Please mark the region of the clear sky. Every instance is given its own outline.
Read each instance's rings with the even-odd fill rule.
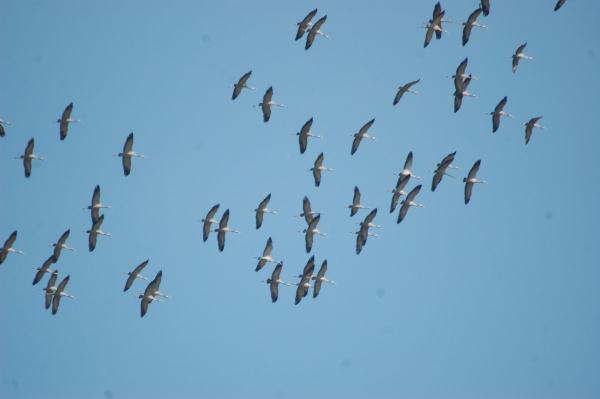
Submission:
[[[0,117],[13,123],[0,143],[0,241],[18,229],[16,247],[27,255],[10,254],[0,269],[0,398],[400,398],[600,398],[600,265],[597,156],[600,140],[597,124],[600,60],[599,2],[570,0],[556,13],[553,0],[492,0],[491,16],[479,19],[490,29],[473,31],[469,44],[460,46],[461,26],[478,1],[444,1],[448,33],[424,50],[421,24],[431,17],[434,1],[382,1],[366,3],[339,1],[58,1],[4,0],[0,20]],[[304,194],[322,215],[320,229],[330,235],[314,239],[317,267],[324,258],[337,285],[324,285],[317,300],[310,296],[294,307],[294,288],[280,287],[279,302],[272,304],[265,280],[274,266],[255,273],[255,260],[270,235],[274,241],[273,256],[284,259],[283,278],[289,281],[307,262],[299,214]],[[31,286],[34,270],[51,254],[53,242],[69,227],[75,252],[64,252],[57,265],[61,276],[72,275],[67,290],[76,300],[64,299],[56,316],[44,310],[42,284]],[[425,177],[419,200],[426,208],[412,208],[400,226],[388,212],[392,186],[408,152],[414,151],[414,173]],[[149,257],[146,276],[163,269],[162,290],[173,298],[165,303],[153,303],[142,320],[137,297],[146,285],[138,280],[129,293],[122,293],[126,272]],[[353,232],[366,211],[350,219],[347,206],[355,184],[362,190],[363,204],[380,208],[375,222],[384,226],[357,257]],[[215,202],[231,212],[230,225],[242,233],[228,235],[225,251],[219,254],[214,234],[203,244],[200,220]],[[87,252],[88,206],[95,184],[102,186],[102,201],[109,205],[103,228],[113,239],[99,238],[95,252]],[[294,39],[296,23],[317,6],[331,40],[318,37],[310,51]],[[450,75],[466,56],[475,79],[468,89],[479,97],[464,99],[462,109],[454,115]],[[445,178],[434,194],[429,189],[435,163],[456,150],[457,179]],[[135,133],[134,149],[147,157],[133,160],[132,175],[124,177],[116,154],[131,131]],[[479,176],[490,184],[475,187],[470,205],[464,206],[462,178],[476,159],[482,160]],[[45,162],[35,162],[31,178],[25,180],[19,156],[32,136]],[[351,135],[372,117],[378,142],[365,141],[351,158]],[[309,117],[314,117],[313,131],[325,138],[311,141],[305,154],[299,154],[296,133]],[[255,231],[253,209],[268,192],[279,215],[266,215],[262,229]],[[514,119],[504,118],[498,133],[492,135],[490,112],[505,94]],[[72,100],[76,119],[65,142],[59,141],[57,118]],[[315,188],[308,170],[321,150],[333,172],[324,173],[321,188]],[[256,105],[271,84],[275,100],[287,106],[274,109],[266,125]],[[248,84],[259,87],[231,101],[232,84],[249,69],[254,72]],[[407,94],[396,107],[391,106],[397,86],[419,77],[418,95]],[[529,145],[524,145],[524,122],[539,114],[547,131],[536,130]],[[511,54],[524,41],[533,61],[522,61],[516,74],[511,73]]]

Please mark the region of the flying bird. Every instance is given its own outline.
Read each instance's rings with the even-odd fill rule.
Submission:
[[[133,271],[125,273],[128,275],[125,286],[123,291],[126,292],[132,285],[136,279],[141,279],[147,281],[148,281],[148,279],[140,274],[142,270],[146,267],[149,262],[149,258],[137,266],[135,267]]]
[[[377,139],[373,136],[369,135],[368,132],[369,128],[374,124],[375,120],[374,117],[373,119],[364,124],[360,129],[358,133],[354,134],[354,138],[351,149],[351,155],[353,155],[357,150],[363,138],[367,138],[369,139],[376,140]]]
[[[300,232],[305,233],[305,247],[307,254],[312,250],[313,240],[315,234],[320,235],[326,237],[327,235],[321,232],[316,228],[320,220],[320,215],[316,215],[311,221],[307,228]]]
[[[327,260],[324,260],[316,276],[311,278],[315,281],[313,291],[313,298],[315,298],[319,295],[322,283],[324,282],[328,282],[334,284],[336,283],[332,280],[328,280],[325,276],[328,267]]]
[[[536,116],[538,117],[531,118],[525,125],[525,144],[527,145],[531,138],[533,131],[534,128],[546,129],[546,128],[538,123],[539,120],[542,119],[542,116]]]
[[[303,20],[297,23],[298,27],[298,28],[295,39],[296,41],[303,37],[304,33],[311,27],[314,25],[311,22],[311,21],[317,13],[317,9],[315,9],[311,11],[303,18]]]
[[[71,114],[73,109],[73,104],[71,101],[64,110],[60,119],[56,120],[60,125],[60,140],[64,140],[67,136],[68,128],[70,123],[77,123],[81,120],[71,118]]]
[[[520,59],[531,60],[533,60],[533,57],[526,55],[524,52],[525,47],[527,46],[527,42],[525,42],[525,43],[519,46],[512,57],[512,72],[515,73],[517,69]]]
[[[454,81],[455,90],[459,90],[462,87],[465,80],[470,77],[475,80],[475,77],[470,74],[466,74],[466,69],[468,65],[468,57],[463,59],[457,67],[455,74],[451,76]]]
[[[496,105],[495,110],[489,113],[492,115],[492,120],[493,128],[492,132],[494,133],[498,130],[500,123],[501,116],[507,116],[512,118],[513,116],[511,114],[504,111],[503,110],[506,105],[507,101],[507,96],[506,96]]]
[[[202,219],[203,227],[203,241],[206,242],[209,236],[211,229],[211,225],[214,224],[218,224],[219,222],[215,217],[216,212],[217,212],[220,205],[221,204],[215,204],[209,211],[204,219]]]
[[[43,161],[45,158],[34,154],[34,138],[31,138],[28,142],[24,154],[15,159],[22,159],[23,161],[25,177],[27,178],[30,177],[32,168],[32,160],[34,159]]]
[[[451,176],[447,174],[446,170],[449,168],[457,168],[452,166],[452,162],[453,162],[456,154],[456,150],[443,158],[441,162],[437,164],[435,169],[431,188],[432,192],[436,190],[437,187],[441,181],[444,175]]]
[[[147,286],[143,294],[140,294],[138,298],[141,299],[141,318],[147,313],[148,305],[154,301],[162,301],[160,297],[168,297],[159,292],[162,276],[162,270],[160,270],[155,277]]]
[[[481,0],[481,6],[483,13],[484,16],[488,16],[490,11],[490,0]]]
[[[306,296],[310,287],[311,287],[310,282],[311,281],[315,266],[314,261],[314,255],[309,260],[303,271],[300,282],[297,284],[297,288],[295,298],[295,305],[299,304],[302,299]]]
[[[279,284],[290,285],[290,284],[284,282],[280,279],[280,275],[282,270],[283,265],[283,261],[280,261],[276,266],[273,271],[271,277],[266,280],[266,283],[270,285],[270,290],[272,302],[275,303],[278,298],[278,290]]]
[[[68,238],[70,233],[70,229],[68,229],[61,235],[57,242],[53,244],[54,249],[52,257],[53,259],[53,263],[57,262],[63,249],[66,250],[74,251],[74,248],[70,247],[66,245],[66,241]]]
[[[401,175],[398,178],[396,185],[392,192],[393,193],[390,206],[390,213],[393,213],[397,206],[402,195],[406,196],[407,194],[404,189],[410,179],[410,175],[407,176]]]
[[[296,216],[299,217],[304,217],[306,221],[306,222],[308,226],[311,222],[314,216],[318,215],[318,213],[314,212],[312,212],[311,208],[311,204],[309,199],[306,195],[303,199],[303,212],[300,214]]]
[[[56,270],[52,272],[52,273],[45,288],[43,288],[43,289],[45,293],[45,309],[49,309],[50,305],[51,305],[54,294],[56,292],[57,286],[56,288],[56,283],[58,275],[58,270]]]
[[[314,134],[310,132],[313,122],[312,116],[308,121],[306,121],[299,132],[295,134],[299,137],[299,141],[300,153],[303,154],[306,150],[308,142],[308,138],[311,137],[318,138],[322,137]]]
[[[469,203],[471,197],[473,185],[477,183],[486,183],[486,180],[478,180],[476,176],[480,167],[481,160],[477,160],[472,167],[469,172],[467,177],[462,179],[465,184],[464,199],[465,205]]]
[[[371,209],[369,208],[364,206],[360,203],[361,199],[361,194],[359,189],[356,185],[354,188],[353,200],[351,204],[346,207],[350,209],[350,215],[351,217],[355,215],[360,209]]]
[[[269,202],[271,198],[271,194],[269,193],[260,203],[256,209],[254,209],[254,210],[256,214],[255,218],[256,224],[256,229],[258,229],[262,226],[264,214],[269,213],[273,214],[277,214],[277,211],[273,210],[267,208]]]
[[[408,211],[411,206],[424,207],[424,205],[415,203],[414,200],[417,195],[420,191],[422,186],[418,185],[411,190],[408,194],[405,200],[402,201],[402,204],[397,221],[398,224],[405,218]]]
[[[250,77],[252,73],[252,71],[251,70],[246,73],[239,79],[238,83],[234,84],[234,90],[232,96],[232,100],[234,100],[240,95],[241,91],[245,88],[253,91],[257,88],[250,86],[247,85],[247,82]]]
[[[554,11],[558,11],[566,2],[566,0],[558,0],[554,8]]]
[[[442,32],[447,32],[442,29],[442,20],[445,14],[445,10],[439,12],[436,16],[436,12],[434,8],[434,18],[430,20],[426,26],[425,24],[426,31],[426,35],[423,48],[426,48],[431,41],[434,31],[436,34],[437,39],[440,39],[442,35]],[[436,5],[436,9],[438,7],[439,1]]]
[[[134,157],[144,158],[145,156],[143,154],[139,154],[133,151],[134,136],[133,132],[128,135],[123,148],[123,152],[117,154],[117,156],[122,157],[122,162],[124,174],[125,176],[129,176],[131,169],[131,158]]]
[[[41,281],[46,273],[52,273],[55,271],[50,270],[50,267],[54,262],[55,264],[53,256],[50,256],[42,265],[41,267],[34,269],[37,270],[32,285],[35,285]]]
[[[111,206],[102,204],[100,200],[101,194],[101,190],[99,185],[96,185],[94,189],[91,201],[91,205],[83,209],[87,209],[91,211],[92,224],[98,220],[100,216],[99,211],[103,208],[107,209],[112,207]]]
[[[88,239],[88,244],[89,252],[93,252],[96,246],[97,236],[100,235],[104,236],[111,237],[111,233],[106,233],[101,230],[101,227],[104,220],[104,215],[101,215],[98,219],[93,225],[91,229],[86,231],[87,234],[89,234]]]
[[[408,92],[409,93],[418,94],[418,91],[412,89],[412,85],[413,86],[421,81],[418,78],[417,80],[409,82],[399,87],[397,92],[393,101],[393,105],[396,106],[404,94]]]
[[[53,294],[52,301],[52,313],[54,316],[57,312],[62,297],[67,297],[75,300],[75,297],[69,294],[64,291],[67,284],[69,281],[70,277],[68,274],[61,282],[56,289]]]
[[[413,153],[414,152],[410,151],[405,161],[403,169],[397,176],[404,177],[408,177],[406,178],[412,177],[418,180],[421,180],[421,177],[417,176],[412,172],[413,158]]]
[[[0,248],[0,265],[4,262],[7,257],[9,253],[14,253],[22,255],[26,254],[22,251],[17,250],[13,248],[13,245],[17,238],[17,230],[13,231],[9,237],[5,242],[2,248]]]
[[[461,108],[462,101],[464,97],[477,97],[476,95],[467,91],[469,85],[473,77],[469,76],[464,80],[460,86],[456,88],[455,92],[453,93],[454,99],[454,114]]]
[[[477,23],[477,19],[482,12],[482,8],[478,8],[470,14],[467,21],[463,23],[462,45],[465,46],[469,40],[471,33],[473,27],[487,28],[487,26]]]
[[[219,251],[223,252],[225,245],[225,236],[227,232],[239,233],[239,231],[228,227],[229,213],[229,209],[227,209],[222,216],[218,228],[213,231],[218,233],[217,239],[218,241],[218,245]]]
[[[360,225],[360,229],[357,233],[356,246],[356,253],[357,255],[361,253],[362,249],[366,243],[369,236],[378,236],[375,234],[369,233],[369,228],[374,226],[373,221],[377,213],[377,208],[375,208],[366,216],[364,220]]]
[[[271,85],[264,94],[262,102],[256,104],[261,107],[263,115],[263,121],[268,122],[270,118],[271,114],[271,107],[274,106],[283,107],[286,105],[272,101],[273,89]]]
[[[317,21],[310,29],[308,33],[306,42],[305,46],[305,50],[308,50],[312,45],[317,35],[319,35],[329,39],[329,36],[321,31],[320,29],[322,25],[326,22],[327,17],[326,15],[317,20]]]
[[[260,270],[265,266],[267,262],[273,262],[274,264],[275,260],[272,258],[271,254],[273,247],[273,242],[271,237],[269,237],[266,244],[265,248],[264,248],[262,256],[255,258],[259,261],[255,269],[256,273]]]
[[[313,172],[313,175],[316,188],[317,187],[319,187],[321,182],[321,172],[324,171],[333,171],[334,169],[326,167],[323,166],[324,156],[323,152],[321,152],[315,161],[314,164],[313,168],[308,169]]]

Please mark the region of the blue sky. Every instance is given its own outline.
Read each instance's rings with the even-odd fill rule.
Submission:
[[[335,1],[304,2],[4,1],[0,27],[0,117],[13,123],[0,141],[0,240],[19,230],[16,248],[26,251],[26,256],[10,255],[0,269],[0,397],[7,398],[198,398],[332,398],[595,398],[600,396],[600,312],[598,226],[599,169],[594,161],[600,141],[596,125],[600,69],[597,19],[600,3],[570,1],[556,14],[553,1],[492,1],[491,15],[481,21],[490,29],[474,31],[466,47],[460,46],[460,24],[446,24],[448,33],[423,50],[424,30],[419,27],[431,16],[434,1],[355,3]],[[328,238],[316,238],[313,250],[319,265],[326,258],[336,286],[324,285],[319,297],[293,306],[294,290],[281,287],[279,302],[272,304],[265,283],[273,265],[255,274],[255,261],[269,236],[273,237],[275,257],[284,259],[283,279],[299,274],[306,261],[299,214],[303,195],[310,198]],[[56,267],[72,277],[67,289],[77,300],[64,299],[56,317],[43,309],[42,284],[31,287],[34,271],[51,254],[52,244],[66,228],[72,229],[69,244],[78,250],[64,253]],[[409,150],[414,152],[414,172],[426,178],[419,199],[427,208],[413,209],[399,226],[387,211],[395,178]],[[138,295],[145,287],[140,281],[123,294],[124,274],[148,257],[147,276],[163,270],[162,290],[173,297],[169,302],[152,304],[146,317],[140,320]],[[378,207],[379,239],[370,239],[359,257],[354,252],[355,237],[349,234],[366,212],[349,219],[347,208],[355,184],[362,190],[363,204]],[[231,212],[230,225],[243,233],[228,236],[224,253],[218,253],[215,235],[203,244],[200,220],[215,202]],[[96,184],[102,186],[102,200],[114,208],[105,211],[104,227],[114,238],[100,239],[93,254],[86,251],[90,216],[85,210]],[[297,21],[315,7],[329,18],[323,28],[332,39],[317,38],[309,52],[293,40]],[[479,98],[466,98],[458,114],[452,112],[453,81],[445,77],[468,55],[470,72],[480,78],[469,87]],[[456,150],[457,179],[444,179],[434,194],[429,191],[431,170],[444,155]],[[135,133],[134,149],[148,157],[134,160],[131,176],[123,176],[119,159],[113,157],[131,131]],[[470,205],[464,206],[462,178],[476,159],[483,159],[479,176],[490,184],[475,187]],[[35,163],[31,177],[25,180],[19,156],[31,136],[36,138],[36,152],[48,159]],[[300,156],[295,133],[310,116],[323,140],[310,141],[307,152]],[[355,156],[350,156],[351,135],[372,117],[378,142],[364,141]],[[67,139],[60,143],[56,119],[71,100],[80,123],[71,126]],[[265,125],[256,104],[271,84],[275,101],[284,103]],[[505,94],[514,119],[503,119],[499,131],[492,136],[490,111]],[[477,1],[443,1],[448,19],[465,21]],[[267,215],[262,229],[255,231],[253,209],[268,192],[277,216]],[[321,188],[315,188],[308,170],[321,150],[333,172],[324,174]],[[233,82],[250,69],[257,92],[244,91],[236,101],[230,101]],[[397,85],[419,78],[418,95],[406,95],[396,107],[391,106]],[[529,146],[524,145],[524,122],[541,114],[547,131],[536,130]],[[524,41],[534,61],[523,61],[513,76],[510,55]]]

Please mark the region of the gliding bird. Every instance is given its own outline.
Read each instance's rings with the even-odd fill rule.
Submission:
[[[232,96],[232,100],[234,100],[240,95],[241,91],[245,88],[253,91],[257,89],[254,87],[249,86],[246,84],[252,73],[251,69],[250,71],[246,73],[239,79],[238,83],[234,84],[234,90]]]
[[[489,112],[492,116],[493,128],[493,133],[495,133],[499,127],[500,123],[501,116],[507,116],[512,118],[513,116],[511,114],[504,111],[503,110],[507,102],[507,96],[505,96],[496,106],[493,112]]]
[[[273,262],[274,264],[275,260],[272,258],[271,254],[273,247],[273,242],[271,237],[269,237],[263,252],[262,256],[255,258],[259,261],[255,269],[256,273],[260,270],[265,266],[267,262]]]
[[[278,288],[279,284],[290,285],[290,284],[283,282],[280,278],[281,271],[283,266],[283,261],[280,261],[276,266],[273,271],[271,277],[266,280],[266,283],[270,285],[270,290],[272,302],[275,303],[278,298]]]
[[[354,188],[353,200],[351,204],[346,207],[350,209],[350,215],[351,217],[355,215],[360,209],[371,209],[369,208],[364,206],[360,203],[361,199],[361,194],[359,189],[356,185]]]
[[[7,240],[5,241],[4,245],[0,250],[0,265],[4,262],[7,257],[9,253],[14,253],[22,255],[26,254],[22,251],[16,250],[12,247],[17,238],[17,232],[16,230],[11,233],[11,234]]]
[[[161,301],[160,297],[165,297],[159,291],[160,286],[162,277],[162,270],[160,270],[152,281],[148,285],[145,290],[143,294],[140,294],[138,298],[141,299],[141,317],[144,317],[148,309],[148,305],[154,301],[154,300]]]
[[[92,198],[91,205],[83,209],[87,209],[91,210],[92,223],[96,223],[100,216],[99,210],[103,208],[107,209],[112,207],[111,206],[102,204],[100,201],[101,191],[99,185],[96,185],[94,189]]]
[[[66,245],[66,241],[68,238],[70,233],[70,229],[68,229],[62,234],[57,242],[53,244],[54,248],[53,255],[52,254],[53,259],[53,263],[57,262],[63,249],[73,251],[75,249]]]
[[[426,36],[423,47],[426,48],[431,41],[434,31],[436,34],[437,39],[440,39],[442,35],[442,32],[447,32],[442,29],[442,20],[445,14],[445,10],[440,12],[436,14],[436,10],[439,5],[439,1],[436,5],[436,9],[434,9],[434,18],[430,20],[426,26],[425,24],[426,32]]]
[[[222,216],[218,228],[213,231],[218,233],[217,239],[218,241],[218,247],[221,252],[224,250],[225,242],[225,236],[227,232],[239,233],[239,230],[232,229],[227,226],[229,218],[229,209],[227,209]]]
[[[316,35],[319,35],[329,39],[328,35],[320,31],[321,26],[325,23],[327,17],[326,15],[322,17],[310,28],[310,29],[308,33],[306,42],[305,46],[305,50],[308,50],[312,45],[316,37]]]
[[[525,125],[525,144],[527,145],[532,135],[534,127],[535,128],[546,129],[546,128],[538,123],[539,120],[542,119],[542,116],[536,116],[538,117],[531,118]]]
[[[37,268],[34,269],[37,270],[32,285],[35,285],[41,281],[45,274],[46,273],[51,273],[55,272],[49,269],[52,264],[55,263],[54,260],[53,256],[50,256],[43,264],[41,267]]]
[[[467,177],[462,179],[465,184],[464,199],[465,205],[469,203],[471,197],[473,185],[477,183],[488,183],[484,180],[478,180],[476,177],[482,160],[477,160],[472,167],[469,172]]]
[[[91,229],[86,231],[89,235],[88,240],[88,244],[89,252],[93,252],[96,246],[97,236],[100,235],[104,236],[111,237],[111,233],[106,233],[101,230],[101,227],[104,219],[104,215],[101,215],[98,219],[93,225]]]
[[[303,20],[297,23],[298,27],[298,28],[295,39],[296,41],[300,39],[309,28],[313,26],[314,25],[310,22],[317,12],[317,9],[315,9],[311,11],[303,18]]]
[[[50,306],[52,301],[53,296],[57,288],[56,283],[58,275],[58,270],[54,270],[56,271],[53,271],[48,281],[47,285],[43,290],[45,293],[45,309],[49,309]]]
[[[70,123],[77,123],[81,120],[71,118],[71,114],[73,109],[73,104],[71,101],[64,110],[60,119],[56,120],[60,125],[60,140],[64,140],[67,136],[68,128]]]
[[[415,203],[414,200],[417,195],[420,191],[422,186],[418,185],[410,191],[405,200],[402,201],[402,204],[397,221],[398,224],[405,218],[408,211],[411,206],[424,207],[424,205]]]
[[[134,135],[132,131],[128,136],[125,143],[123,148],[123,152],[117,154],[117,156],[122,157],[122,162],[124,174],[126,176],[130,175],[131,169],[131,158],[134,157],[145,158],[144,154],[139,154],[133,151],[132,148],[134,141]]]
[[[533,60],[533,57],[529,56],[524,53],[524,50],[527,45],[527,41],[525,43],[519,46],[512,57],[512,72],[515,73],[517,69],[520,59],[531,60]]]
[[[266,213],[277,214],[277,211],[272,210],[267,208],[269,202],[271,198],[271,194],[269,193],[260,203],[256,209],[254,209],[254,210],[256,214],[255,219],[256,225],[256,229],[258,229],[262,226],[264,214]]]
[[[75,299],[75,297],[65,292],[64,290],[70,278],[68,274],[61,282],[56,289],[53,294],[52,301],[52,314],[54,315],[57,313],[60,302],[63,296],[68,298]]]
[[[313,121],[312,116],[308,121],[304,123],[299,133],[294,134],[299,137],[299,141],[300,153],[303,154],[306,150],[308,142],[308,137],[321,138],[321,136],[313,134],[310,131]]]
[[[354,138],[351,149],[351,155],[353,155],[357,150],[363,138],[367,138],[369,139],[376,140],[376,138],[375,137],[368,134],[368,129],[374,124],[375,120],[375,118],[373,118],[373,119],[369,121],[361,127],[358,133],[354,134]]]
[[[418,91],[412,90],[411,87],[416,84],[420,82],[420,79],[417,79],[417,80],[407,83],[402,86],[399,87],[394,99],[393,104],[394,106],[397,105],[400,100],[405,93],[410,92],[408,93],[418,94]]]
[[[444,175],[451,176],[446,173],[447,168],[457,168],[452,166],[452,162],[453,162],[457,151],[453,151],[455,152],[449,154],[444,157],[440,163],[438,163],[434,172],[434,176],[432,182],[431,190],[434,191],[441,181]]]
[[[128,275],[125,286],[123,291],[126,292],[132,285],[136,279],[141,279],[147,281],[148,281],[148,279],[140,274],[142,270],[146,267],[149,262],[149,258],[137,266],[135,267],[133,271],[125,273]]]
[[[462,45],[465,46],[469,40],[472,28],[474,27],[478,27],[487,29],[487,26],[478,23],[477,20],[482,11],[482,8],[478,8],[469,15],[467,22],[463,23],[464,27],[462,37]]]
[[[334,169],[326,167],[323,166],[324,156],[323,152],[321,152],[315,161],[314,164],[313,168],[309,169],[309,171],[312,171],[314,179],[315,184],[316,188],[320,186],[321,178],[321,172],[324,171],[333,171]]]
[[[202,219],[203,225],[203,241],[206,242],[209,236],[211,229],[211,225],[214,224],[218,224],[219,222],[218,220],[214,218],[215,215],[219,208],[220,204],[215,204],[209,211],[204,219]]]
[[[313,291],[313,298],[316,298],[318,296],[323,282],[328,282],[332,284],[336,283],[332,280],[328,280],[325,276],[328,267],[327,262],[327,260],[324,260],[317,274],[317,276],[311,278],[315,281]]]
[[[305,233],[305,247],[307,254],[311,251],[313,243],[314,234],[326,237],[328,236],[324,233],[320,232],[317,228],[317,226],[320,220],[320,215],[316,215],[311,221],[307,228],[300,232]]]
[[[24,154],[15,159],[22,159],[23,161],[25,177],[28,178],[31,174],[32,164],[32,160],[34,159],[43,161],[46,158],[33,154],[34,146],[34,138],[31,138],[28,143],[25,150]]]
[[[271,85],[264,94],[262,102],[257,104],[257,105],[261,107],[263,115],[263,121],[268,122],[270,118],[271,114],[271,106],[284,107],[286,105],[272,101],[273,89]]]

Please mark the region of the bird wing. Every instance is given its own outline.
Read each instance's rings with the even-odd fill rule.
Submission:
[[[147,259],[137,266],[135,268],[129,275],[124,288],[124,292],[128,290],[131,286],[135,280],[137,276],[141,273],[142,269],[148,265],[149,259]]]
[[[313,274],[315,266],[314,257],[314,255],[310,257],[305,266],[303,269],[303,271],[302,276],[311,275]]]
[[[92,206],[96,205],[100,203],[101,190],[99,185],[96,185],[94,189],[92,198],[91,202]]]
[[[143,296],[141,300],[141,317],[145,317],[144,316],[147,312],[148,306],[149,304],[152,300],[149,298],[145,296]]]
[[[271,193],[269,193],[259,204],[258,208],[262,213],[264,210],[267,206],[271,198]]]
[[[470,200],[472,192],[472,189],[474,184],[470,182],[467,181],[465,184],[464,199],[465,204],[468,204]]]
[[[245,85],[247,81],[250,77],[252,73],[252,70],[250,70],[241,77],[238,82],[238,86],[240,86],[240,89]]]
[[[263,221],[264,213],[259,210],[257,210],[255,214],[255,219],[256,229],[259,229],[262,225]]]
[[[361,227],[361,228],[357,234],[356,243],[356,253],[357,255],[361,253],[363,247],[366,242],[366,239],[364,239],[364,227]],[[366,229],[367,233],[368,235],[368,229],[367,231]]]
[[[310,280],[311,276],[303,276],[300,282],[296,291],[295,301],[295,305],[297,305],[301,301],[303,297],[305,297],[308,291],[308,287],[305,286],[310,282]]]
[[[55,245],[53,255],[53,263],[57,262],[60,256],[62,249],[63,246],[68,238],[70,233],[70,229],[67,229],[61,236]]]
[[[227,227],[230,214],[229,211],[229,209],[227,209],[222,216],[219,223],[219,230],[222,230]]]
[[[488,16],[488,15],[490,11],[490,4],[489,0],[481,0],[481,5],[484,16]]]
[[[413,160],[413,155],[412,151],[410,151],[406,158],[404,166],[404,170],[412,170]]]
[[[308,223],[309,226],[313,219],[312,213],[310,200],[305,196],[303,199],[303,212],[307,225]]]
[[[271,237],[269,237],[265,247],[263,251],[263,256],[270,256],[271,253],[273,248],[273,242]]]
[[[439,1],[435,3],[434,9],[432,15],[432,20],[436,19],[440,14],[442,11],[440,2]]]
[[[431,21],[426,31],[426,35],[424,43],[424,48],[426,48],[429,44],[431,42],[434,30],[434,28],[433,26]]]
[[[513,55],[512,60],[512,72],[515,73],[517,69],[519,62],[520,58],[515,55]]]
[[[455,92],[454,95],[454,113],[461,109],[460,108],[462,103],[463,95],[461,92]]]
[[[507,96],[504,97],[504,98],[500,100],[500,101],[496,106],[494,110],[494,113],[500,113],[504,108],[507,102]]]
[[[323,277],[324,277],[327,270],[327,260],[324,260],[319,271],[315,280],[315,284],[313,290],[313,298],[317,297],[320,291],[321,286],[323,281]]]
[[[5,242],[3,248],[4,249],[6,250],[12,247],[17,238],[17,230],[13,231],[9,237]]]
[[[359,131],[358,134],[362,136],[363,135],[367,132],[374,123],[375,122],[375,118],[373,118],[373,119],[364,124]]]
[[[300,153],[302,154],[306,151],[308,139],[308,135],[306,133],[300,132],[299,137],[299,141]]]
[[[62,114],[60,121],[60,139],[63,140],[66,138],[69,124],[68,119],[70,118],[73,108],[73,103],[71,102],[65,109]]]
[[[517,48],[517,50],[515,51],[515,55],[522,53],[527,45],[527,42],[526,42],[522,44]]]
[[[466,57],[459,65],[456,70],[455,77],[455,78],[459,76],[462,81],[462,77],[465,73],[468,63],[468,57]]]
[[[358,210],[357,206],[360,205],[361,194],[359,188],[355,185],[354,190],[352,205],[351,212],[351,216],[354,216],[358,211]]]
[[[405,92],[406,92],[406,86],[403,86],[399,88],[394,98],[393,103],[394,106],[397,105],[400,100]]]
[[[50,306],[53,298],[53,293],[49,293],[50,288],[55,286],[58,275],[58,270],[55,270],[51,275],[48,281],[45,292],[45,307],[47,310]]]
[[[417,185],[419,186],[414,187],[408,194],[406,198],[405,202],[411,203],[418,194],[420,191],[422,187],[422,185]]]
[[[132,131],[128,136],[124,144],[123,151],[123,153],[128,153],[132,151],[132,148],[134,140],[134,135]]]
[[[92,208],[91,210],[91,214],[92,224],[96,223],[100,216],[100,210],[97,208]]]
[[[433,193],[435,190],[441,181],[443,177],[444,173],[444,170],[438,168],[435,173],[433,177],[431,189]]]
[[[402,205],[400,209],[399,215],[397,221],[397,223],[400,223],[405,217],[407,213],[409,208],[410,208],[409,203],[407,200],[405,200]]]
[[[400,191],[404,189],[410,179],[411,176],[409,175],[403,175],[401,174],[398,179],[396,185],[395,189],[396,191]]]
[[[225,242],[225,232],[220,230],[219,229],[217,236],[219,252],[224,250]]]
[[[500,123],[500,116],[499,112],[494,112],[492,115],[493,129],[493,133],[494,133],[498,130]]]
[[[43,264],[38,270],[36,274],[32,283],[34,285],[40,282],[44,276],[45,274],[49,269],[50,265],[54,263],[54,257],[50,256]]]
[[[480,167],[481,161],[482,160],[477,160],[469,171],[467,179],[471,179],[475,178],[477,174]]]
[[[52,315],[56,314],[59,306],[62,295],[60,294],[65,291],[64,290],[70,278],[70,276],[66,276],[61,282],[54,293],[54,295],[52,301]]]
[[[354,135],[354,137],[351,149],[351,155],[353,155],[357,150],[359,146],[362,139],[362,136],[358,133]]]
[[[123,167],[124,175],[127,176],[130,174],[131,170],[131,157],[127,155],[123,155],[122,158],[122,163]]]
[[[97,237],[97,230],[100,229],[104,219],[104,215],[103,215],[98,218],[98,219],[93,225],[89,232],[88,243],[89,251],[91,252],[95,249]]]
[[[218,210],[220,204],[215,204],[209,211],[206,216],[204,220],[205,220],[203,224],[203,241],[206,242],[208,238],[210,233],[210,229],[212,224],[211,221]]]
[[[276,266],[271,276],[270,283],[270,288],[271,298],[273,303],[277,301],[278,297],[278,292],[279,280],[283,264],[282,262],[279,262]]]
[[[560,9],[564,4],[567,1],[565,0],[558,0],[554,8],[554,11],[556,11]]]
[[[469,16],[469,21],[465,24],[463,28],[462,39],[462,45],[465,46],[469,40],[473,25],[472,26],[470,22],[470,18]]]
[[[313,243],[313,238],[314,234],[308,227],[305,234],[305,248],[307,253],[309,253],[311,251]]]
[[[0,137],[4,137],[5,135],[5,129],[2,123],[0,123]]]
[[[377,208],[372,209],[369,213],[365,218],[363,222],[363,224],[369,225],[373,221],[377,214]]]
[[[399,200],[401,196],[400,190],[395,190],[392,197],[390,207],[390,213],[394,212],[394,211],[398,204]]]

